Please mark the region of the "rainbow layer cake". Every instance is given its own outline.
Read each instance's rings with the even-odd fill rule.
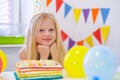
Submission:
[[[33,80],[46,79],[59,79],[63,77],[62,74],[62,68],[61,64],[55,61],[51,60],[21,60],[19,61],[15,64],[16,68],[16,74],[19,79],[29,80]]]

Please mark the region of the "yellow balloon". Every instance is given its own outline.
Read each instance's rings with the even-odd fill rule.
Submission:
[[[0,52],[0,57],[2,61],[2,72],[5,70],[8,63],[8,60],[6,55],[1,49]]]
[[[64,64],[63,65],[66,72],[69,77],[76,78],[85,78],[86,76],[84,71],[83,62],[85,56],[88,51],[88,48],[84,46],[76,46],[74,47],[73,47],[69,50],[68,51],[65,56],[64,60]]]

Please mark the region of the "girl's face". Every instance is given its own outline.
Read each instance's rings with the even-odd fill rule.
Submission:
[[[39,25],[39,30],[37,34],[37,43],[43,45],[50,46],[54,41],[55,43],[56,37],[56,30],[55,25],[53,21],[50,19],[48,18],[42,21],[40,27]]]

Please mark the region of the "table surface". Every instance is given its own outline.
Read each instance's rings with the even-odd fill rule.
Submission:
[[[9,72],[4,72],[0,74],[0,80],[16,80],[14,75],[14,71],[7,71]],[[63,70],[63,79],[58,79],[61,80],[86,80],[88,79],[75,78],[71,78],[66,75],[65,70]],[[120,80],[120,67],[119,67],[116,75],[115,75],[113,80]]]

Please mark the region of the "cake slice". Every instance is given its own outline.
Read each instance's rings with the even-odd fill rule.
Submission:
[[[56,78],[54,77],[59,78],[57,77],[62,78],[62,65],[59,63],[55,61],[51,60],[21,60],[19,61],[15,64],[16,68],[16,73],[19,78],[27,78],[25,79],[29,78],[30,80],[30,78],[34,79],[38,78],[42,79],[40,78]]]

